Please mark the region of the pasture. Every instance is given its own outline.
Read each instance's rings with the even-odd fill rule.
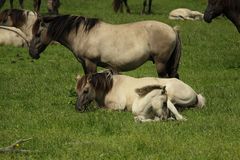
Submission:
[[[132,114],[127,112],[114,112],[102,109],[97,109],[93,103],[88,112],[78,114],[75,110],[75,78],[77,74],[83,75],[83,69],[71,52],[62,46],[58,45],[49,46],[44,52],[39,60],[31,60],[27,49],[5,46],[0,46],[0,147],[7,146],[19,139],[32,137],[33,139],[19,147],[30,149],[33,153],[23,154],[12,153],[6,154],[0,154],[0,159],[105,159],[173,159],[239,159],[240,155],[240,125],[239,121],[240,111],[240,56],[240,35],[230,21],[222,17],[209,24],[202,21],[176,21],[168,20],[168,14],[172,9],[183,7],[203,12],[206,6],[206,0],[153,0],[152,15],[140,15],[142,0],[129,0],[129,4],[132,14],[115,14],[111,7],[112,0],[61,0],[60,14],[72,14],[95,17],[107,22],[117,24],[151,19],[161,21],[173,26],[180,25],[180,34],[182,42],[182,56],[179,70],[180,78],[206,97],[207,102],[206,107],[201,110],[197,109],[184,110],[182,114],[189,120],[185,122],[170,121],[166,122],[146,123],[142,124],[134,122]],[[149,61],[136,70],[123,73],[134,77],[157,76],[154,65]],[[46,1],[42,1],[41,13],[47,13]],[[32,9],[32,1],[25,1],[25,8]],[[3,8],[10,7],[7,2]]]

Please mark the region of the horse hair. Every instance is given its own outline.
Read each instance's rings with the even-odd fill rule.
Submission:
[[[229,8],[230,9],[234,9],[240,12],[240,1],[238,0],[222,0],[221,2],[223,6]]]
[[[108,72],[103,72],[101,73],[97,73],[84,75],[78,82],[77,85],[77,89],[81,89],[83,85],[85,85],[89,79],[91,81],[89,81],[96,91],[101,91],[105,93],[106,94],[112,89],[113,85],[113,80],[111,76],[110,77]]]
[[[10,16],[13,23],[15,27],[19,27],[23,25],[25,22],[26,24],[27,18],[28,17],[24,14],[25,10],[17,9],[7,9],[3,11],[0,14],[0,19],[3,20],[8,18],[8,16]],[[27,11],[27,14],[29,14],[29,11]]]
[[[78,30],[81,24],[83,26],[84,32],[89,32],[97,23],[98,25],[99,20],[95,18],[88,18],[81,16],[61,15],[63,16],[47,17],[43,17],[42,19],[45,24],[46,23],[48,23],[48,26],[47,35],[54,40],[56,40],[66,35],[71,31],[74,29],[76,30],[76,35]],[[34,25],[33,29],[33,33],[34,35],[37,31],[39,27],[41,20],[41,19],[38,19]]]
[[[143,97],[153,90],[158,89],[162,89],[163,90],[163,94],[167,93],[166,92],[165,87],[166,89],[166,86],[156,85],[147,85],[149,86],[145,86],[141,88],[136,89],[135,92],[141,97]]]

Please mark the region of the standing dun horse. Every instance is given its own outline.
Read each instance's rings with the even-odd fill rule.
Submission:
[[[123,11],[123,4],[125,5],[127,13],[130,13],[131,12],[127,2],[127,0],[113,0],[113,8],[115,12],[118,12],[120,10],[122,13]],[[143,14],[147,13],[148,14],[152,13],[151,12],[152,0],[143,0],[143,8],[141,13]],[[146,8],[146,7],[148,3],[148,9],[146,13]]]
[[[159,77],[179,77],[177,72],[181,53],[181,43],[178,32],[175,28],[173,28],[166,24],[155,21],[144,21],[132,23],[116,25],[106,23],[97,19],[87,18],[79,16],[62,15],[64,16],[50,17],[43,17],[42,19],[38,19],[34,25],[33,30],[33,38],[30,44],[29,54],[36,59],[40,58],[40,53],[44,51],[51,41],[57,41],[72,51],[75,56],[83,66],[84,72],[86,74],[96,72],[98,66],[106,68],[111,68],[117,71],[127,71],[135,69],[144,63],[149,60],[153,61],[156,65],[157,72]]]
[[[234,24],[240,34],[240,0],[208,0],[208,4],[204,14],[204,20],[209,23],[215,18],[223,14]]]
[[[167,107],[173,114],[177,120],[186,120],[177,110],[174,105],[182,108],[195,106],[202,108],[205,104],[205,99],[201,94],[197,94],[190,86],[179,80],[175,78],[155,78],[151,77],[139,78],[135,78],[124,75],[114,75],[110,72],[103,72],[101,73],[88,74],[78,78],[76,90],[78,96],[76,106],[76,111],[84,111],[89,103],[95,100],[99,107],[102,107],[114,110],[125,110],[132,111],[135,116],[137,116],[137,119],[141,121],[149,121],[149,119],[157,119],[154,117],[164,116],[164,102],[167,106]],[[149,116],[149,110],[150,110],[156,113],[153,117]],[[139,99],[139,96],[143,96],[148,96],[147,98]],[[167,93],[167,97],[163,95]],[[156,91],[155,93],[151,91]]]

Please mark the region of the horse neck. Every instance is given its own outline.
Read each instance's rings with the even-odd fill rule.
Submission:
[[[34,24],[37,19],[37,15],[29,15],[27,18],[26,23],[25,23],[21,26],[18,28],[24,33],[25,33],[26,36],[28,41],[29,41],[31,40],[33,36],[32,33],[32,29]]]

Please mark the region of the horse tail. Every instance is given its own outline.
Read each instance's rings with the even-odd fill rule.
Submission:
[[[177,26],[173,27],[174,32],[175,30],[176,36],[176,43],[175,48],[169,60],[167,65],[168,71],[168,76],[172,78],[172,77],[177,78],[179,79],[179,75],[177,71],[178,71],[180,58],[181,58],[181,40],[179,34],[179,28],[180,27]]]
[[[200,108],[204,108],[202,107],[205,106],[206,101],[204,97],[200,94],[199,95],[198,93],[197,98],[196,106]]]
[[[114,11],[117,12],[118,12],[118,11],[122,4],[122,0],[113,0],[113,3],[112,3]]]

